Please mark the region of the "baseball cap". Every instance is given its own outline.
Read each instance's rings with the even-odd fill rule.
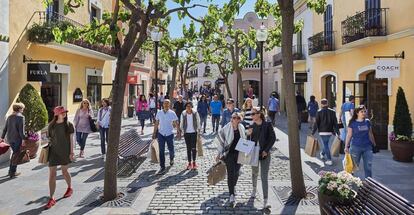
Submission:
[[[62,106],[58,106],[54,108],[54,116],[57,116],[63,113],[67,113],[69,111]]]

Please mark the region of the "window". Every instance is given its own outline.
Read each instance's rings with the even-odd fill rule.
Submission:
[[[365,7],[367,23],[367,26],[369,29],[372,28],[380,27],[381,25],[381,9],[380,11],[381,5],[381,1],[379,0],[365,0]]]
[[[248,55],[249,53],[249,58],[248,58],[250,61],[256,59],[257,55],[257,50],[253,48],[249,47],[249,51]]]
[[[92,23],[95,18],[98,20],[100,20],[100,9],[94,6],[91,6],[90,19],[90,20]]]
[[[324,14],[324,36],[325,34],[324,42],[325,44],[332,45],[333,43],[333,35],[332,37],[333,31],[333,20],[332,9],[332,5],[327,5],[326,10]]]
[[[100,76],[88,76],[87,89],[87,98],[91,103],[92,108],[96,110],[97,109],[99,108],[99,104],[102,98],[101,94],[102,84],[102,77]]]

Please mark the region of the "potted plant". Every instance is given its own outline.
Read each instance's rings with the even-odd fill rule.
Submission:
[[[414,154],[414,140],[412,137],[412,132],[413,126],[404,91],[400,86],[397,93],[394,117],[393,122],[393,131],[389,136],[391,149],[393,155],[393,159],[397,161],[404,162],[412,162]]]
[[[24,144],[27,150],[29,150],[30,158],[35,158],[39,147],[39,138],[40,140],[39,131],[41,130],[47,125],[48,119],[48,113],[45,105],[37,90],[30,84],[26,84],[21,90],[17,101],[23,103],[26,107],[23,113],[25,117],[25,127],[27,138]]]
[[[337,205],[350,205],[357,194],[357,189],[362,186],[362,181],[357,177],[355,177],[346,171],[342,171],[338,173],[332,172],[322,171],[318,173],[321,177],[318,183],[319,184],[318,191],[318,197],[320,208],[321,214],[326,214],[323,209],[328,202]]]

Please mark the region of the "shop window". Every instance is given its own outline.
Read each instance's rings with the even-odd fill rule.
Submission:
[[[129,104],[130,106],[135,105],[136,98],[137,100],[138,98],[137,92],[137,88],[136,86],[138,85],[133,84],[129,84]]]
[[[49,122],[53,119],[53,109],[57,106],[61,105],[62,103],[62,78],[61,74],[54,73],[50,73],[47,77],[47,81],[42,83],[41,88],[41,96],[44,103],[48,112]]]
[[[248,57],[249,61],[251,61],[257,58],[257,50],[253,48],[249,47],[249,51],[248,55],[249,53],[249,59]]]
[[[90,20],[92,23],[95,18],[98,20],[100,20],[100,9],[94,6],[91,6],[90,19]]]
[[[100,102],[102,98],[102,77],[100,76],[88,76],[87,89],[87,97],[88,99],[91,103],[93,109],[95,110],[99,108]]]

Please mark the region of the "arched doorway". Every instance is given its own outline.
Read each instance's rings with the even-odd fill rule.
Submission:
[[[368,113],[370,118],[372,122],[374,136],[378,147],[381,149],[388,149],[388,138],[389,110],[388,84],[388,79],[379,79],[375,78],[375,71],[371,71],[366,74],[367,88],[367,101],[362,103],[367,106]]]
[[[336,77],[332,75],[327,75],[322,78],[322,84],[323,82],[322,91],[322,97],[327,99],[329,103],[329,107],[331,108],[335,108],[336,106],[336,94],[337,90],[336,81]]]
[[[249,94],[251,94],[255,95],[256,98],[259,98],[260,90],[259,85],[259,81],[251,80],[247,80],[243,81],[243,95],[245,99]]]

